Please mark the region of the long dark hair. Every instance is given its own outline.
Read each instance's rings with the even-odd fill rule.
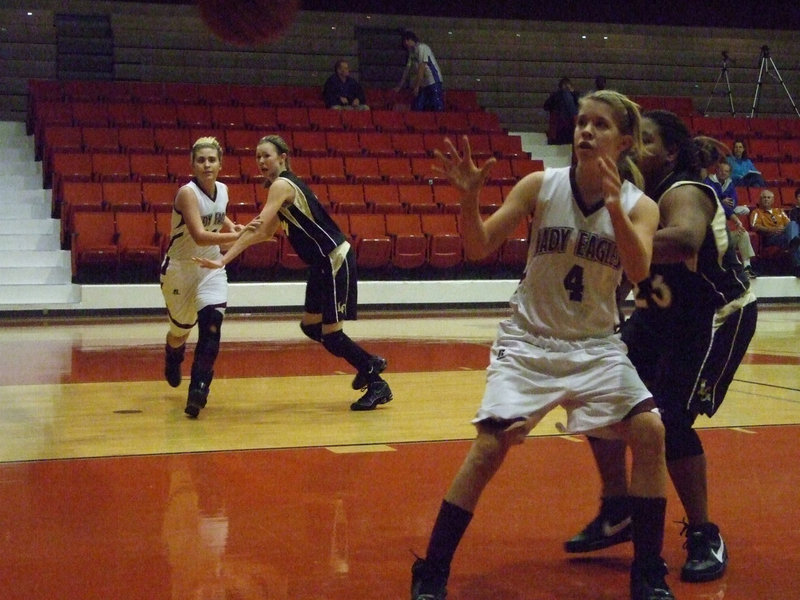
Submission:
[[[670,151],[677,153],[676,162],[673,169],[676,173],[681,173],[690,178],[701,179],[703,170],[714,164],[718,163],[723,156],[730,154],[730,150],[722,142],[707,136],[693,136],[681,118],[674,113],[666,110],[655,109],[644,112],[643,117],[652,120],[658,127],[664,146]]]
[[[747,145],[746,145],[744,140],[740,138],[741,139],[738,139],[734,140],[734,148],[737,143],[741,143],[743,149],[741,157],[742,160],[747,159],[749,158],[747,149]]]

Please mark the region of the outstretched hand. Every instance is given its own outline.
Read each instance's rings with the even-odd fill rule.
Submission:
[[[221,260],[212,260],[207,258],[197,257],[192,257],[193,261],[203,267],[211,269],[215,268],[219,269],[225,267]]]
[[[602,179],[602,187],[604,202],[606,206],[613,203],[619,203],[620,199],[620,192],[622,185],[622,180],[616,163],[609,155],[604,155],[598,158],[599,168]]]
[[[440,161],[441,166],[434,164],[432,168],[435,172],[445,175],[450,183],[464,193],[473,193],[478,191],[483,185],[496,161],[494,157],[489,158],[479,169],[472,158],[468,137],[466,135],[462,137],[464,152],[462,156],[448,137],[443,140],[448,148],[448,154],[444,154],[438,149],[434,149],[434,155]]]

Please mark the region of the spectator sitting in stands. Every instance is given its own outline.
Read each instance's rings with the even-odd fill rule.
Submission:
[[[800,225],[796,222],[791,220],[781,208],[773,208],[774,194],[769,188],[761,191],[758,207],[751,214],[751,228],[761,235],[762,245],[767,246],[775,246],[789,250],[791,257],[793,273],[796,277],[800,277]]]
[[[731,168],[731,176],[734,186],[759,187],[767,187],[766,183],[763,178],[760,171],[757,170],[753,162],[749,158],[743,140],[734,141],[733,154],[727,157],[727,161]]]
[[[558,89],[551,94],[544,103],[543,108],[550,113],[549,127],[547,132],[548,144],[553,145],[559,145],[572,144],[575,121],[578,110],[578,101],[579,95],[573,87],[569,78],[563,77],[558,84]]]
[[[740,205],[737,192],[731,176],[731,166],[726,162],[721,162],[718,167],[717,173],[715,177],[720,186],[722,193],[720,199],[724,202],[728,202],[736,215],[743,216],[749,215],[751,209],[746,205]]]
[[[789,219],[800,225],[800,187],[798,187],[794,193],[795,204],[790,210],[788,214]]]
[[[334,72],[326,81],[323,88],[323,97],[325,104],[328,108],[341,109],[369,110],[363,88],[357,80],[350,76],[349,65],[346,60],[340,59],[335,63]]]
[[[716,165],[716,173],[709,173],[704,182],[715,190],[723,208],[727,220],[732,226],[729,230],[730,239],[733,245],[737,250],[745,271],[750,279],[755,279],[757,276],[751,265],[751,259],[756,255],[751,243],[749,233],[740,220],[739,215],[745,216],[750,212],[748,207],[736,207],[737,199],[735,187],[731,183],[730,176],[730,167],[727,162],[723,161]],[[744,213],[738,212],[737,208],[745,209]],[[723,182],[728,182],[727,187],[723,188]]]

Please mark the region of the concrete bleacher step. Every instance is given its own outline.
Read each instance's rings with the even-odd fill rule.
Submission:
[[[71,283],[71,268],[70,253],[60,249],[60,221],[51,218],[51,191],[42,188],[42,164],[34,160],[34,142],[32,136],[26,136],[24,123],[12,122],[0,122],[0,189],[4,190],[0,202],[0,211],[6,216],[0,223],[0,304],[5,310],[24,309],[39,306],[63,306],[79,303],[81,299],[81,287]]]
[[[60,246],[59,238],[57,234],[33,234],[28,232],[13,234],[5,233],[0,231],[0,251],[17,250],[27,250],[31,251],[44,250],[58,250]]]
[[[524,151],[529,153],[533,159],[541,159],[544,163],[544,167],[560,167],[567,166],[571,163],[572,149],[570,145],[548,145],[546,134],[538,132],[526,132],[510,132],[510,135],[518,135],[521,139],[521,144]]]
[[[42,178],[41,174],[20,172],[20,167],[17,165],[24,165],[24,163],[9,163],[2,161],[3,168],[8,169],[8,172],[16,173],[12,175],[0,175],[0,189],[7,190],[31,190],[42,189]]]
[[[71,278],[70,267],[62,267],[54,266],[52,267],[40,267],[33,269],[26,267],[11,267],[3,269],[3,285],[39,285],[46,284],[51,285],[55,284],[62,285]]]
[[[0,212],[9,219],[50,219],[51,213],[51,194],[49,190],[42,190],[40,182],[39,189],[24,190],[20,189],[11,189],[5,188],[4,196],[0,198]]]
[[[59,221],[54,219],[28,218],[11,218],[10,220],[4,221],[0,221],[0,236],[5,235],[18,235],[22,234],[41,235],[54,235],[59,233],[60,229]]]
[[[71,268],[71,259],[69,251],[62,250],[25,251],[23,250],[16,249],[0,253],[0,269],[25,268],[35,269],[40,268],[46,269],[53,268]]]
[[[71,284],[71,273],[70,252],[62,250],[30,250],[14,249],[13,250],[0,252],[0,273],[2,280],[0,287],[0,305],[5,307],[21,305],[17,308],[22,308],[26,305],[70,304],[80,302],[81,296],[80,286]]]
[[[24,310],[39,307],[52,307],[56,305],[66,305],[79,303],[81,299],[81,286],[69,283],[62,283],[58,284],[0,284],[0,305],[5,309],[13,309]]]

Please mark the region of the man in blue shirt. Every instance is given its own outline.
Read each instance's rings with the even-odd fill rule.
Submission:
[[[359,82],[349,75],[349,65],[346,60],[340,59],[335,63],[334,72],[325,82],[323,90],[323,97],[325,104],[328,108],[341,109],[347,109],[368,110],[364,91]]]

